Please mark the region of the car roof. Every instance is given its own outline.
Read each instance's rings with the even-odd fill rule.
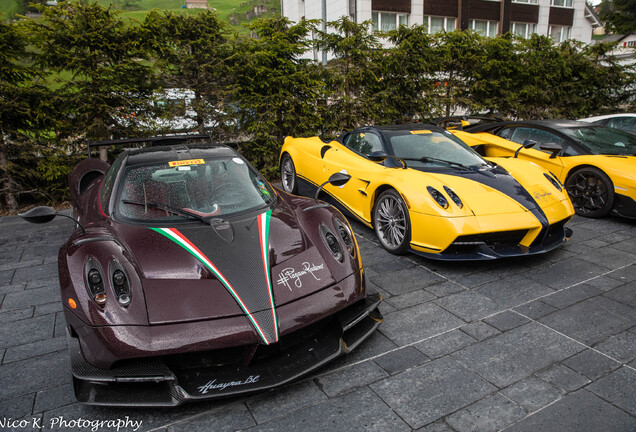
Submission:
[[[169,161],[212,158],[217,157],[237,157],[238,153],[226,145],[218,144],[179,144],[175,145],[169,145],[156,147],[133,149],[126,150],[123,155],[128,157],[126,165],[134,165],[150,163],[159,163]]]

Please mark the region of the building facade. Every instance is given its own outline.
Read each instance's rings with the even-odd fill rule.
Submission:
[[[407,25],[426,25],[431,34],[441,30],[471,29],[488,36],[492,36],[512,32],[526,38],[534,33],[551,36],[557,42],[573,39],[587,43],[591,42],[593,29],[601,25],[598,18],[584,0],[338,0],[281,0],[282,14],[295,22],[303,18],[310,19],[325,19],[330,22],[346,15],[356,22],[372,21],[374,29],[383,30],[391,30],[402,24]]]

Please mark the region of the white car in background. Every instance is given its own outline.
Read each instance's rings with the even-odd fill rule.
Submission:
[[[580,119],[580,121],[597,124],[620,129],[633,134],[636,134],[636,113],[625,113],[623,114],[615,114],[596,116],[584,119]]]

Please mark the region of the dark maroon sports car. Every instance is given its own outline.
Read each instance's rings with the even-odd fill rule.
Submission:
[[[98,159],[85,159],[68,175],[76,229],[60,250],[58,259],[61,294],[66,319],[75,393],[79,401],[99,405],[177,405],[187,401],[248,393],[284,384],[355,348],[376,329],[382,319],[378,310],[379,296],[366,296],[364,273],[356,241],[347,220],[335,209],[316,200],[294,196],[271,187],[247,161],[227,145],[177,143],[171,138],[172,144],[123,151],[110,166]],[[27,221],[43,223],[58,215],[52,208],[38,207],[22,215]]]

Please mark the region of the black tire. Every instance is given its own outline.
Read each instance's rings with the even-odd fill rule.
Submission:
[[[410,248],[411,231],[410,220],[407,207],[399,193],[392,188],[381,193],[376,202],[373,211],[373,223],[376,234],[381,245],[389,252],[397,255],[405,253]]]
[[[600,218],[609,214],[613,208],[614,200],[614,187],[609,177],[602,171],[594,167],[583,167],[573,172],[566,180],[565,185],[575,210],[576,214],[584,217],[595,218]]]
[[[281,161],[281,181],[283,190],[289,193],[294,194],[298,194],[298,184],[296,172],[294,163],[289,154],[285,154]]]

